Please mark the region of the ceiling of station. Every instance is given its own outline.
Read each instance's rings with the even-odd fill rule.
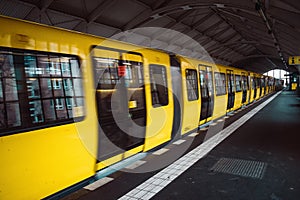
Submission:
[[[149,47],[162,49],[191,57],[207,60],[211,58],[214,62],[246,69],[262,73],[276,68],[291,71],[297,71],[293,66],[288,66],[288,56],[300,55],[300,5],[298,0],[222,0],[216,1],[204,0],[77,0],[0,0],[0,14],[4,15],[77,31],[119,40]]]

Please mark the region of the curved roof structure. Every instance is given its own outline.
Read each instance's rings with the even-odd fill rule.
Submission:
[[[298,0],[221,0],[215,1],[201,0],[84,0],[2,0],[0,4],[0,14],[82,32],[112,38],[155,48],[159,48],[196,58],[203,58],[203,50],[207,52],[216,63],[228,65],[263,73],[275,68],[290,71],[298,71],[292,66],[288,66],[288,56],[300,55],[300,5]]]

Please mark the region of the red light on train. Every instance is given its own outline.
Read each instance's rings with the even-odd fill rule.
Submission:
[[[120,77],[124,77],[126,74],[126,66],[124,65],[119,65],[118,68],[118,76]]]

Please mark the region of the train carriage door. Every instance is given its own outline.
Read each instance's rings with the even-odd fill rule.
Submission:
[[[199,65],[200,80],[201,98],[201,105],[200,120],[200,124],[201,122],[201,121],[206,120],[204,123],[207,121],[209,121],[212,116],[213,112],[214,102],[214,88],[213,81],[212,68],[208,66],[203,66]]]
[[[254,99],[256,99],[257,93],[257,79],[258,78],[254,77],[252,79],[252,87],[254,90],[253,100]]]
[[[143,70],[143,60],[142,55],[132,52],[124,52],[120,50],[97,47],[93,50],[93,63],[95,80],[97,109],[99,126],[98,157],[98,162],[102,161],[132,149],[143,145],[145,136],[146,115],[145,102],[145,94]]]
[[[249,92],[248,98],[248,102],[249,104],[252,100],[251,97],[253,92],[252,91],[252,85],[251,87],[252,82],[250,81],[253,81],[251,77],[250,73],[248,73],[247,80],[247,84]]]
[[[182,126],[182,105],[183,107],[182,98],[182,79],[180,63],[175,56],[170,56],[171,69],[172,83],[172,87],[174,103],[174,109],[172,133],[172,139],[180,138],[181,137],[181,133],[180,133]]]
[[[234,75],[232,70],[226,70],[227,75],[227,79],[228,93],[228,99],[227,110],[229,110],[234,107],[235,96],[234,87]]]
[[[263,79],[259,77],[257,80],[258,80],[259,90],[259,97],[261,97],[263,92],[262,89],[263,91],[263,86],[264,82],[263,84]]]
[[[243,90],[242,99],[242,104],[244,104],[246,102],[247,98],[247,93],[248,87],[247,82],[247,78],[245,74],[245,73],[242,72],[242,81],[241,79],[242,83],[242,92]]]

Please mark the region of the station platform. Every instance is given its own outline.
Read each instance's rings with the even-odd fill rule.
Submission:
[[[208,127],[200,129],[199,132],[191,134],[169,144],[161,149],[145,154],[140,154],[135,157],[136,159],[125,166],[89,185],[63,198],[64,200],[75,199],[86,200],[99,199],[103,200],[114,199],[124,200],[129,199],[190,199],[211,199],[250,200],[254,199],[287,200],[298,200],[300,195],[300,144],[300,100],[293,91],[282,91],[266,97],[243,108],[228,116],[213,123]]]

